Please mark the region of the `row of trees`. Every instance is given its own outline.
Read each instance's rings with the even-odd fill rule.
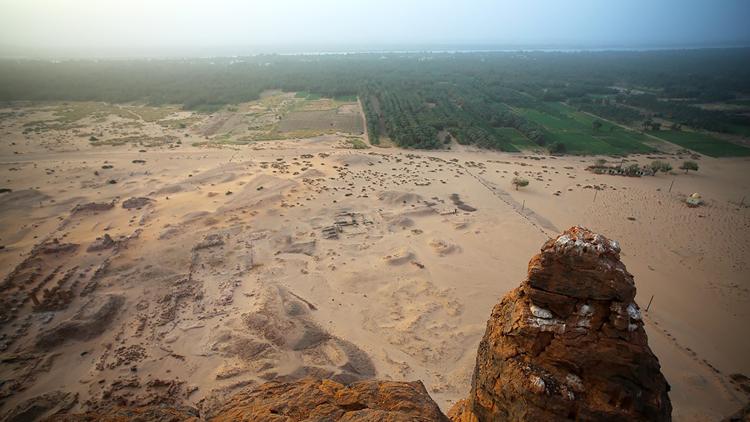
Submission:
[[[550,137],[544,128],[528,120],[516,111],[521,108],[539,108],[544,101],[566,101],[594,114],[623,123],[642,120],[640,109],[655,117],[665,117],[682,124],[710,130],[733,130],[750,127],[747,116],[696,107],[696,102],[708,99],[750,96],[750,55],[747,50],[739,50],[630,53],[623,52],[575,53],[362,54],[315,56],[287,56],[265,55],[245,58],[131,61],[34,61],[0,60],[0,101],[25,100],[90,100],[114,102],[142,101],[154,104],[182,104],[188,109],[211,111],[224,105],[257,99],[264,90],[306,91],[329,97],[358,96],[362,101],[372,140],[387,135],[404,147],[433,148],[441,146],[436,135],[446,129],[460,142],[513,151],[512,142],[500,128],[514,128],[536,144],[560,151],[564,146],[548,145]],[[645,93],[630,93],[612,88],[618,85],[654,87]],[[665,95],[690,95],[686,101],[663,101]]]
[[[670,172],[673,168],[671,164],[660,160],[655,160],[648,166],[653,170],[654,174],[661,172],[666,173]],[[687,160],[680,165],[679,169],[684,170],[686,174],[690,171],[699,171],[699,166],[697,162],[689,160]]]

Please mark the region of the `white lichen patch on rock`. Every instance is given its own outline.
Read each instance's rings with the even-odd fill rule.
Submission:
[[[574,374],[570,373],[566,375],[565,381],[566,385],[570,387],[573,391],[580,392],[584,391],[584,387],[581,378]]]
[[[584,317],[588,317],[594,314],[594,308],[591,306],[587,304],[583,304],[579,307],[578,314],[579,316]]]
[[[527,321],[529,325],[539,328],[542,331],[547,331],[554,332],[559,334],[565,331],[566,324],[562,321],[554,317],[553,313],[551,311],[530,303],[529,310],[531,314]]]
[[[567,254],[571,253],[577,255],[593,255],[597,256],[607,253],[619,254],[620,250],[619,244],[615,241],[610,240],[600,234],[595,234],[582,227],[576,227],[573,231],[559,236],[555,241],[555,251],[559,253]]]
[[[627,311],[630,318],[631,319],[636,321],[641,320],[641,315],[639,310],[636,304],[634,303],[630,303],[627,308]]]
[[[546,309],[540,307],[533,304],[531,304],[530,307],[530,311],[534,317],[546,319],[550,319],[554,317],[553,316],[552,312]]]
[[[541,377],[534,375],[530,375],[529,380],[530,390],[538,394],[544,393],[546,390],[546,385],[544,381]]]

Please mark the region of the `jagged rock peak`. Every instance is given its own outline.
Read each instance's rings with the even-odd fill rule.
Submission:
[[[556,238],[549,240],[529,263],[528,276],[521,286],[507,294],[494,308],[479,348],[469,397],[456,404],[449,414],[453,421],[622,420],[664,421],[671,419],[671,405],[667,393],[670,388],[661,372],[658,361],[649,348],[639,308],[634,302],[635,288],[633,278],[620,260],[618,243],[582,227],[573,227]]]

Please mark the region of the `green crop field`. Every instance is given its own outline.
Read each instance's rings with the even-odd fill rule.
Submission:
[[[509,140],[508,150],[512,151],[514,149],[518,150],[531,149],[537,146],[520,132],[514,128],[505,127],[501,127],[494,130],[503,138]]]
[[[593,154],[618,155],[632,153],[647,153],[655,150],[642,142],[647,139],[644,135],[601,120],[602,126],[598,129],[593,129],[593,122],[599,119],[589,115],[575,110],[563,104],[557,103],[546,103],[539,109],[522,108],[517,110],[522,116],[544,127],[550,134],[550,141],[555,142],[560,142],[564,144],[568,153],[579,154]]]
[[[745,147],[704,133],[689,131],[654,131],[656,132],[649,132],[653,135],[688,149],[713,157],[746,156],[750,156],[750,148]]]

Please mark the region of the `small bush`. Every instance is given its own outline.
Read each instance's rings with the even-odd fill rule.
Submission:
[[[698,171],[699,167],[697,163],[694,161],[685,161],[680,167],[680,169],[685,170],[686,175],[687,174],[689,170]]]
[[[529,180],[519,177],[514,177],[511,182],[515,187],[517,191],[519,187],[524,187],[529,185]]]

